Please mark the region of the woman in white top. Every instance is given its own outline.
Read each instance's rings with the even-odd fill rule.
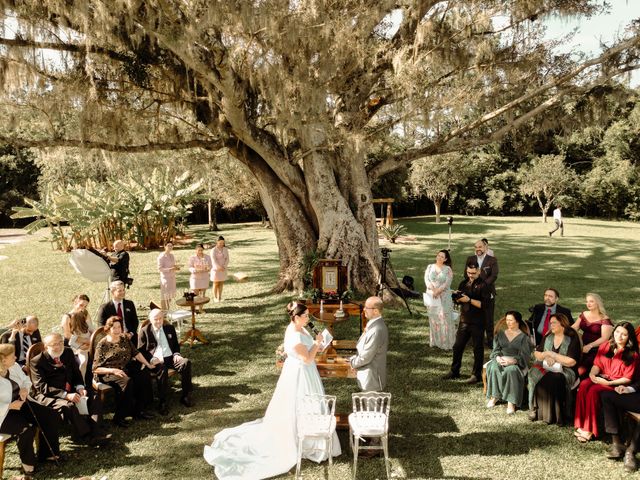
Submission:
[[[70,324],[71,319],[71,315],[73,312],[84,311],[87,315],[87,320],[90,324],[91,322],[87,307],[90,301],[88,296],[85,294],[79,294],[74,297],[73,301],[73,305],[71,311],[62,315],[61,321],[60,325],[62,329],[65,342],[68,346],[68,342],[72,335]]]
[[[69,339],[69,346],[77,356],[80,370],[84,379],[86,376],[91,336],[95,330],[94,326],[90,320],[86,311],[79,311],[71,314],[70,323],[71,336]]]

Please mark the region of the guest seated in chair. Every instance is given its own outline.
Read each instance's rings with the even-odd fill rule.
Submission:
[[[635,421],[632,429],[629,429],[632,433],[627,447],[624,445],[621,438],[620,423],[620,419],[626,420],[625,412],[640,413],[640,380],[636,373],[636,379],[630,386],[617,386],[614,391],[608,391],[602,392],[600,396],[604,415],[604,421],[605,431],[611,435],[612,440],[612,444],[606,455],[609,459],[615,459],[624,458],[624,469],[630,472],[637,470],[637,465],[635,454],[640,444],[640,423]]]
[[[26,397],[32,385],[30,380],[15,361],[14,346],[9,344],[2,344],[0,348],[0,433],[17,436],[17,445],[25,477],[30,479],[35,467],[36,459],[34,451],[34,439],[38,424],[42,428],[40,433],[38,457],[40,461],[51,460],[58,460],[60,456],[58,430],[60,421],[56,414],[50,409]]]
[[[564,314],[568,319],[571,326],[575,322],[569,309],[557,303],[560,297],[559,291],[551,287],[544,290],[543,302],[530,308],[531,315],[529,319],[529,323],[533,328],[535,339],[536,347],[541,344],[550,327],[550,320],[552,315],[559,314]]]
[[[516,408],[522,404],[526,372],[529,364],[531,352],[531,343],[529,339],[529,330],[520,313],[516,311],[508,311],[503,319],[496,325],[494,337],[494,346],[490,356],[490,360],[486,367],[487,375],[487,408],[493,408],[499,400],[507,400],[507,414],[514,414]]]
[[[597,294],[589,292],[586,296],[586,302],[587,310],[581,313],[579,317],[572,326],[577,331],[582,330],[582,342],[583,344],[582,355],[578,365],[578,374],[582,380],[586,378],[589,374],[600,346],[610,341],[613,328],[612,322],[607,315],[602,298]]]
[[[601,401],[600,395],[606,391],[613,391],[617,386],[630,384],[635,372],[638,361],[638,347],[634,333],[634,327],[628,322],[624,322],[615,326],[611,340],[601,345],[596,356],[588,378],[581,382],[577,396],[574,423],[576,430],[575,435],[582,444],[598,436],[597,417],[600,411]]]
[[[182,390],[181,403],[188,407],[193,406],[191,395],[192,390],[191,363],[189,359],[182,357],[175,328],[170,324],[165,322],[165,316],[163,310],[155,309],[149,313],[149,323],[141,328],[139,336],[138,348],[144,357],[153,365],[158,385],[159,407],[160,413],[165,416],[168,412],[167,399],[169,391],[169,382],[168,375],[169,369],[174,369],[180,373]]]
[[[77,358],[81,374],[83,378],[87,378],[87,371],[89,360],[89,353],[91,336],[95,329],[90,321],[86,310],[80,310],[82,311],[72,312],[70,316],[70,328],[71,336],[68,341],[68,345],[73,351]]]
[[[44,340],[45,351],[31,359],[30,367],[36,393],[35,400],[41,404],[58,412],[73,428],[75,440],[80,443],[84,443],[94,446],[103,444],[109,438],[99,431],[97,421],[101,411],[100,400],[84,387],[84,378],[81,374],[75,357],[72,350],[64,347],[64,340],[62,335],[54,333],[46,336]],[[91,416],[81,414],[78,407],[81,402],[87,402]]]
[[[16,361],[20,366],[24,366],[26,362],[26,355],[30,346],[34,344],[42,341],[41,335],[39,329],[39,321],[37,316],[31,315],[24,318],[16,320],[9,325],[9,330],[0,336],[0,344],[10,344],[14,345]]]
[[[149,372],[153,367],[133,345],[127,336],[122,332],[122,320],[116,316],[108,318],[104,326],[105,337],[97,344],[93,361],[93,372],[99,381],[108,384],[113,387],[116,394],[116,408],[113,421],[117,426],[128,427],[125,417],[130,416],[143,419],[153,418],[153,415],[144,410],[152,403],[153,396],[151,380]],[[142,369],[140,364],[145,365],[146,369]]]
[[[577,378],[577,372],[576,367],[581,355],[581,346],[580,341],[567,316],[558,312],[550,317],[548,332],[534,353],[535,362],[528,374],[529,408],[529,417],[531,421],[540,420],[548,424],[558,423],[563,424],[569,422],[573,415],[568,412],[568,405],[571,392]]]

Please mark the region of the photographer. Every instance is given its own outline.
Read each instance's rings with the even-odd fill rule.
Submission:
[[[484,333],[485,307],[490,302],[490,292],[486,284],[479,276],[479,268],[477,263],[469,262],[465,272],[467,278],[461,282],[457,290],[452,293],[453,302],[460,306],[460,320],[453,349],[453,358],[450,372],[442,378],[449,379],[459,378],[464,350],[469,340],[473,339],[474,351],[474,360],[472,374],[465,382],[469,384],[474,384],[478,382],[481,376],[484,353],[483,337]]]

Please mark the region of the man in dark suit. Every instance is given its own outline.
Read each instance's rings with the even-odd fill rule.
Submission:
[[[495,301],[496,294],[495,283],[498,277],[499,269],[497,258],[487,254],[488,246],[488,242],[479,239],[474,245],[475,255],[469,256],[465,263],[464,279],[467,280],[466,266],[470,264],[477,264],[479,267],[479,277],[485,284],[489,295],[489,299],[483,306],[485,317],[484,328],[487,340],[488,347],[492,349],[493,343],[494,317]]]
[[[16,362],[20,365],[24,367],[26,360],[26,354],[31,345],[42,341],[41,335],[39,329],[39,319],[32,315],[16,321],[11,328],[0,337],[0,343],[4,344],[9,343],[13,344],[15,348]]]
[[[121,281],[115,281],[110,283],[110,288],[112,300],[100,306],[98,310],[97,316],[99,324],[103,326],[108,318],[112,316],[117,316],[121,318],[124,323],[123,327],[127,335],[135,346],[137,343],[137,331],[139,322],[135,306],[132,301],[125,299],[126,292],[124,283]]]
[[[545,289],[543,303],[536,305],[530,309],[531,313],[529,320],[529,325],[533,327],[533,331],[535,335],[535,340],[536,346],[539,346],[544,336],[547,332],[549,328],[550,317],[557,313],[566,315],[571,326],[574,322],[574,320],[569,309],[560,305],[557,303],[560,296],[558,290],[552,287]]]
[[[168,373],[169,369],[175,369],[181,376],[181,384],[182,390],[181,403],[188,407],[194,406],[191,396],[193,388],[192,383],[191,364],[190,360],[181,356],[176,329],[170,324],[165,322],[164,312],[159,309],[153,309],[149,315],[150,322],[141,329],[138,344],[138,349],[147,360],[153,365],[158,385],[159,407],[160,413],[164,415],[168,413],[167,399],[169,391],[169,384]]]
[[[125,285],[129,285],[129,254],[124,249],[126,243],[122,240],[118,239],[113,243],[114,253],[111,255],[107,255],[110,261],[110,267],[112,271],[111,278],[112,281],[121,280]]]
[[[40,354],[32,358],[30,362],[31,375],[33,380],[33,386],[36,392],[35,401],[60,413],[65,420],[72,425],[76,441],[95,446],[104,444],[108,440],[109,436],[102,435],[99,431],[97,420],[102,408],[98,399],[86,389],[73,350],[64,347],[64,338],[59,334],[48,334],[44,340],[45,350]],[[87,411],[84,416],[79,409],[81,404],[87,402]]]

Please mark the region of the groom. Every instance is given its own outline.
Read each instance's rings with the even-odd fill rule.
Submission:
[[[366,327],[357,344],[357,354],[350,358],[351,367],[356,370],[356,377],[361,391],[383,391],[386,385],[386,360],[388,344],[388,330],[382,317],[383,303],[381,298],[374,296],[366,300],[364,308],[364,315],[368,321]]]

